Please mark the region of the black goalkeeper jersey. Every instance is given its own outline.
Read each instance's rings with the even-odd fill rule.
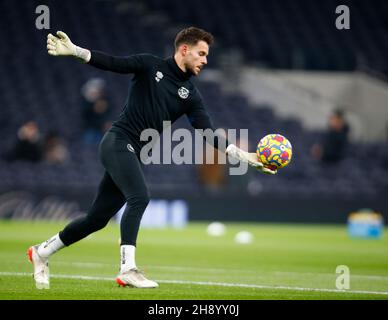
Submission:
[[[212,122],[204,106],[200,93],[190,79],[191,74],[183,72],[178,66],[173,57],[164,59],[148,54],[138,54],[125,57],[115,57],[96,51],[91,51],[91,57],[89,64],[101,69],[124,74],[134,74],[132,88],[118,120],[114,122],[111,130],[117,130],[126,134],[133,143],[137,154],[148,141],[140,141],[140,136],[143,130],[151,128],[161,133],[163,129],[163,121],[169,121],[173,122],[183,115],[187,115],[192,126],[197,129],[214,129]],[[218,148],[218,137],[214,143],[214,147]]]

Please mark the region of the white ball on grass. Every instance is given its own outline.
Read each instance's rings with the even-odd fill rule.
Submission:
[[[249,244],[253,242],[253,236],[250,232],[246,231],[241,231],[237,233],[235,237],[235,242],[241,244]]]
[[[207,232],[210,236],[214,236],[216,237],[224,235],[225,233],[226,228],[224,224],[219,222],[213,222],[209,224],[207,228]]]

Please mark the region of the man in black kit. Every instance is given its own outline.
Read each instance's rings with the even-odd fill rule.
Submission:
[[[149,54],[138,54],[125,57],[115,57],[96,51],[91,51],[74,45],[64,32],[58,31],[56,36],[49,34],[47,41],[48,53],[53,56],[73,56],[86,63],[103,70],[126,74],[134,74],[131,92],[119,118],[104,136],[99,147],[99,153],[105,172],[94,201],[87,214],[72,221],[61,231],[43,243],[28,248],[28,256],[34,267],[34,277],[37,288],[49,288],[49,278],[48,259],[53,253],[82,239],[92,233],[105,227],[109,221],[125,203],[126,208],[123,214],[120,227],[121,235],[121,266],[116,281],[119,285],[141,288],[151,288],[158,287],[157,283],[146,278],[136,267],[135,258],[136,241],[141,219],[149,201],[149,194],[141,167],[140,152],[145,143],[139,139],[142,131],[151,128],[163,132],[163,121],[175,121],[185,113],[194,129],[214,129],[199,93],[190,80],[191,76],[198,75],[207,62],[207,56],[214,37],[209,33],[199,28],[191,27],[178,32],[175,41],[175,53],[173,57],[162,59]],[[213,147],[223,149],[229,155],[247,163],[262,172],[272,174],[277,172],[264,167],[255,154],[246,152],[217,136],[213,142]]]

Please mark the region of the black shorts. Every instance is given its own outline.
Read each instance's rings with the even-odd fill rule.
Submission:
[[[134,148],[133,144],[125,134],[115,131],[109,130],[104,136],[99,146],[99,156],[107,174],[111,177],[113,181],[124,196],[126,200],[137,196],[144,197],[144,196],[149,197],[149,194],[139,157]]]

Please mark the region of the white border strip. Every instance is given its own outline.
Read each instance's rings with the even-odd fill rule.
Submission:
[[[218,282],[189,281],[174,280],[154,280],[160,283],[173,284],[199,285],[208,286],[236,287],[247,288],[264,289],[287,290],[299,291],[316,292],[343,293],[361,294],[382,295],[388,295],[388,292],[380,291],[347,290],[330,289],[320,288],[306,288],[300,287],[278,286],[259,285],[253,284],[226,283]],[[56,275],[51,275],[52,278],[73,279],[81,280],[106,281],[114,281],[114,278],[106,277],[85,276],[77,275],[71,275],[60,274]],[[31,276],[31,273],[2,272],[0,272],[0,276]]]

